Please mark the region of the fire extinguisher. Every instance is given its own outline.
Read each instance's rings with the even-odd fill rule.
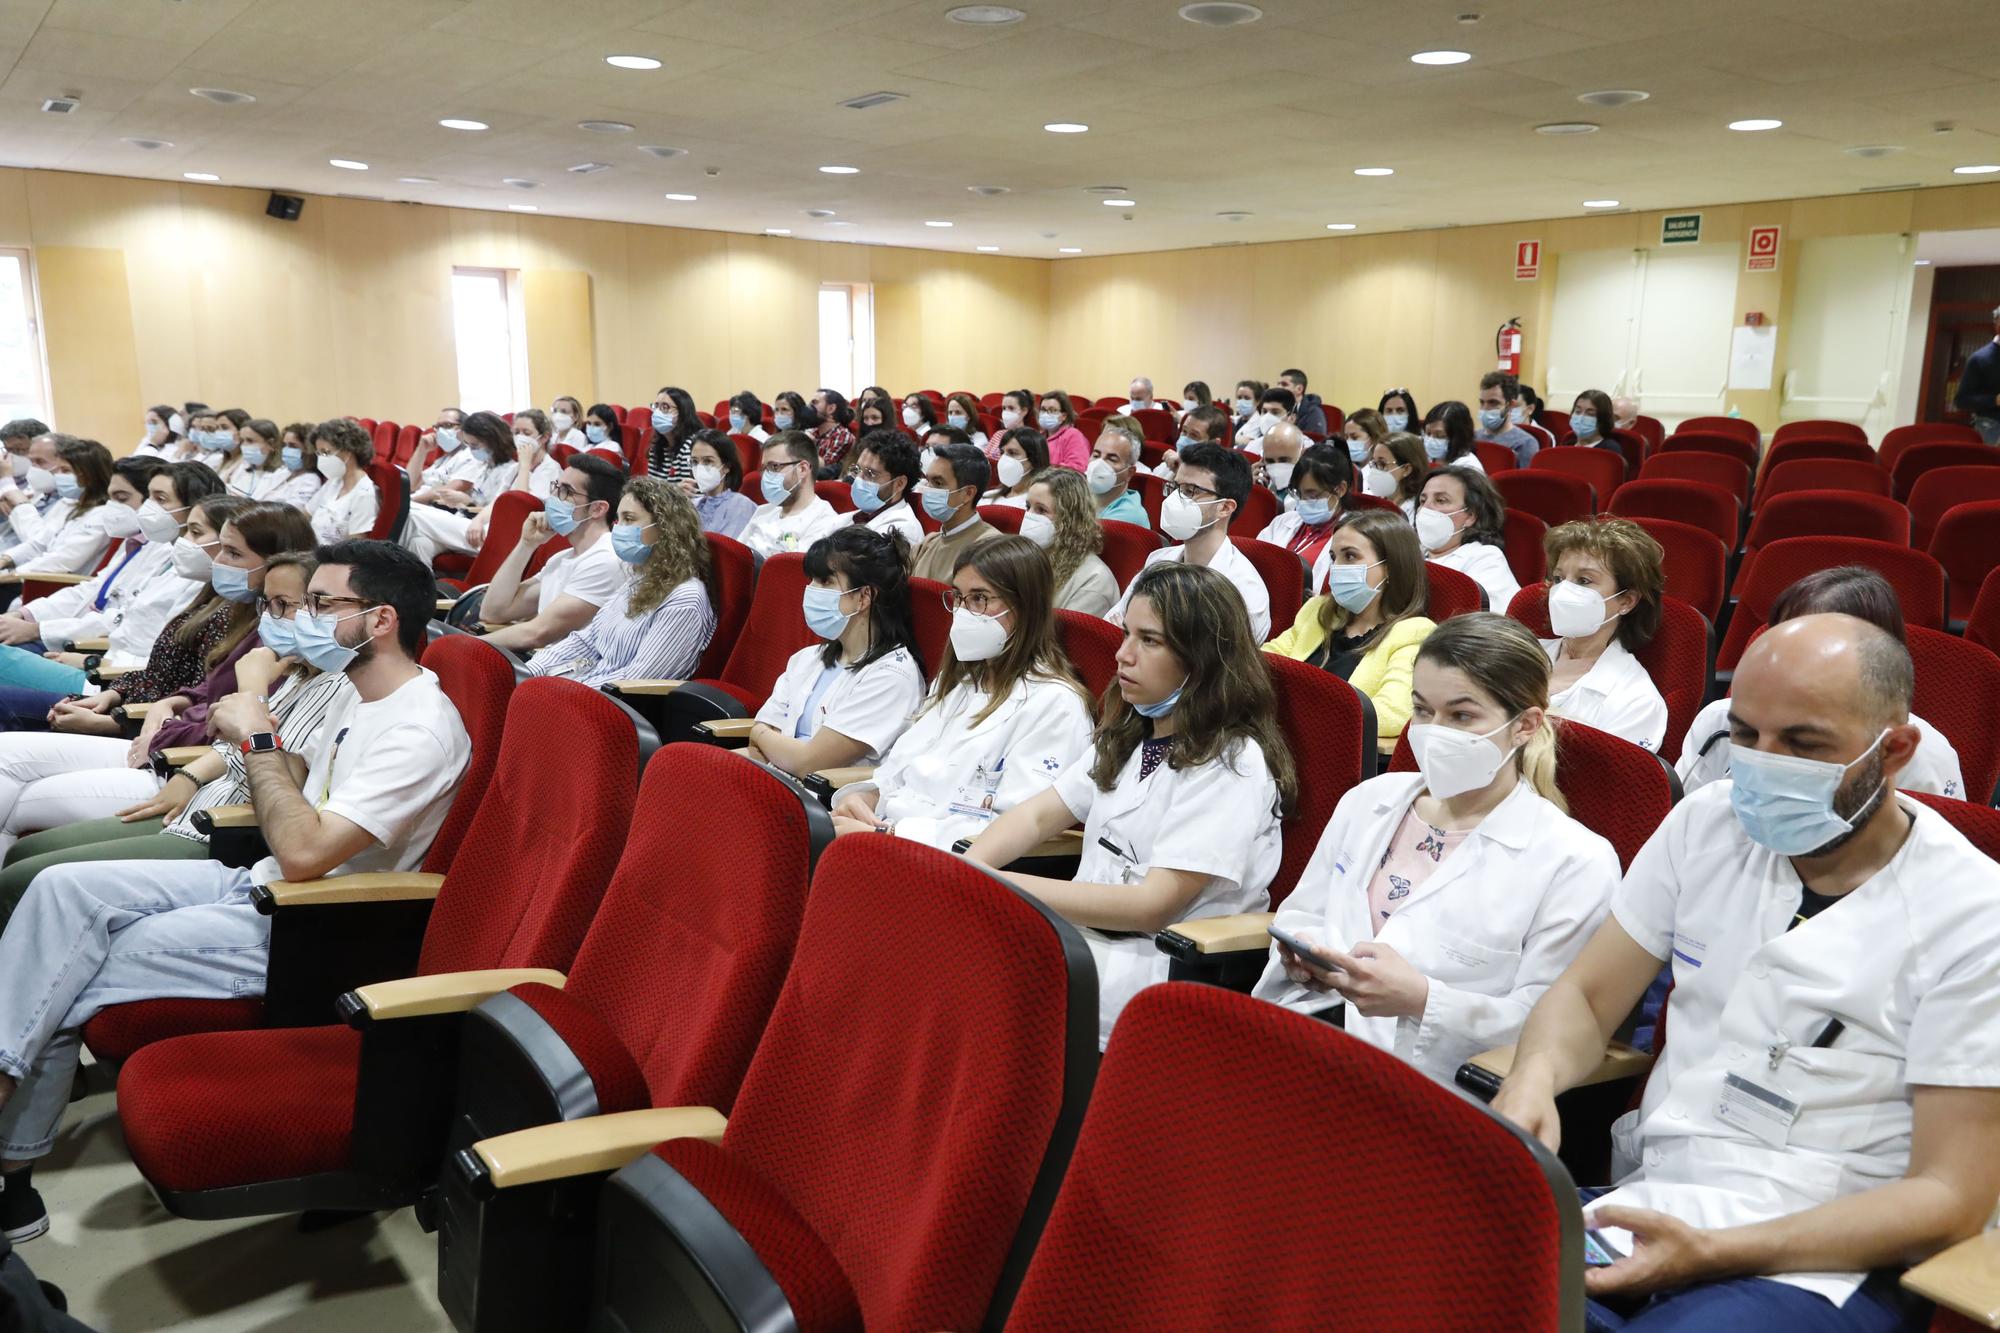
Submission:
[[[1496,332],[1495,343],[1498,371],[1517,377],[1520,371],[1522,342],[1521,322],[1519,317],[1514,317],[1505,322]]]

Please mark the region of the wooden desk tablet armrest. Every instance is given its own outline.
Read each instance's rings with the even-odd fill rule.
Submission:
[[[448,612],[457,604],[459,597],[438,597],[435,602],[435,611],[440,614]]]
[[[108,651],[110,646],[108,638],[100,636],[70,640],[70,651],[82,653],[102,653]]]
[[[2000,1329],[2000,1233],[1990,1230],[1956,1244],[1902,1274],[1901,1285],[1987,1329]]]
[[[131,673],[131,668],[109,668],[100,666],[92,674],[95,680],[101,683],[110,682]],[[152,705],[145,703],[125,705],[125,710],[128,717],[143,717],[144,713],[138,710],[148,709]]]
[[[264,887],[259,897],[269,901],[273,908],[371,902],[417,901],[434,899],[444,881],[444,875],[413,872],[367,872],[303,882],[274,881]]]
[[[685,682],[680,680],[660,679],[628,679],[607,682],[604,688],[615,694],[638,697],[649,696],[663,696],[671,694],[680,688]]]
[[[703,721],[696,724],[696,729],[709,736],[721,739],[748,739],[755,724],[755,718],[724,718]]]
[[[202,812],[207,818],[214,829],[245,828],[258,826],[253,805],[246,803],[211,807]]]
[[[52,585],[71,586],[87,582],[96,577],[95,571],[87,574],[52,571],[42,571],[24,572],[17,570],[8,570],[0,577],[7,581],[30,581]]]
[[[826,783],[829,788],[836,791],[849,784],[866,781],[873,777],[874,767],[862,765],[831,768],[819,771],[812,775]]]
[[[1597,1068],[1573,1086],[1585,1087],[1644,1075],[1652,1066],[1653,1056],[1622,1043],[1613,1042],[1607,1049]],[[1503,1081],[1510,1071],[1516,1049],[1512,1045],[1493,1049],[1472,1057],[1469,1063]]]
[[[497,1189],[618,1170],[661,1142],[678,1138],[699,1138],[719,1143],[727,1123],[722,1113],[707,1107],[650,1108],[539,1126],[479,1141],[471,1149],[486,1169],[490,1183]]]
[[[1083,851],[1083,834],[1081,828],[1072,828],[1056,834],[1024,854],[1023,859],[1034,858],[1069,858],[1080,859]]]
[[[161,755],[169,766],[177,768],[184,767],[213,752],[212,747],[204,745],[171,746],[156,752]]]
[[[358,987],[352,994],[370,1018],[380,1020],[417,1017],[465,1011],[514,986],[534,982],[562,989],[566,982],[565,974],[551,969],[531,968],[508,968],[458,972],[403,978]]]
[[[1270,912],[1255,912],[1201,918],[1177,923],[1164,932],[1187,942],[1194,952],[1204,955],[1267,950],[1271,942],[1268,929],[1276,915]]]

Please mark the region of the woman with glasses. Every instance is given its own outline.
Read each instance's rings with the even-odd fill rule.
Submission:
[[[929,698],[869,779],[840,788],[832,807],[837,835],[881,831],[943,848],[979,832],[998,815],[1049,788],[1067,763],[1083,752],[1091,732],[1090,701],[1057,640],[1053,572],[1041,549],[1025,537],[1002,535],[960,553],[945,602],[953,614],[949,642]]]

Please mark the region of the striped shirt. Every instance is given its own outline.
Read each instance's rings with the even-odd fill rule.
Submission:
[[[635,617],[627,612],[631,583],[621,588],[601,606],[589,624],[536,653],[527,666],[536,676],[566,676],[595,687],[616,679],[683,679],[691,675],[715,630],[715,617],[706,587],[700,579],[690,579],[677,586],[656,608]]]
[[[329,672],[307,677],[289,672],[271,696],[270,707],[276,730],[288,751],[304,755],[332,707],[354,689],[344,672]],[[201,786],[181,813],[164,826],[163,833],[204,843],[208,838],[194,827],[193,814],[217,806],[245,803],[250,797],[244,754],[238,745],[217,741],[212,748],[225,761],[226,773]]]

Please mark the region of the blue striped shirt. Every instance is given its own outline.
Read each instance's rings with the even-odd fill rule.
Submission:
[[[537,652],[527,666],[537,676],[563,675],[595,687],[615,679],[684,679],[691,675],[715,630],[715,617],[705,584],[697,578],[679,584],[657,607],[639,616],[628,614],[629,582],[605,602],[587,625]]]

